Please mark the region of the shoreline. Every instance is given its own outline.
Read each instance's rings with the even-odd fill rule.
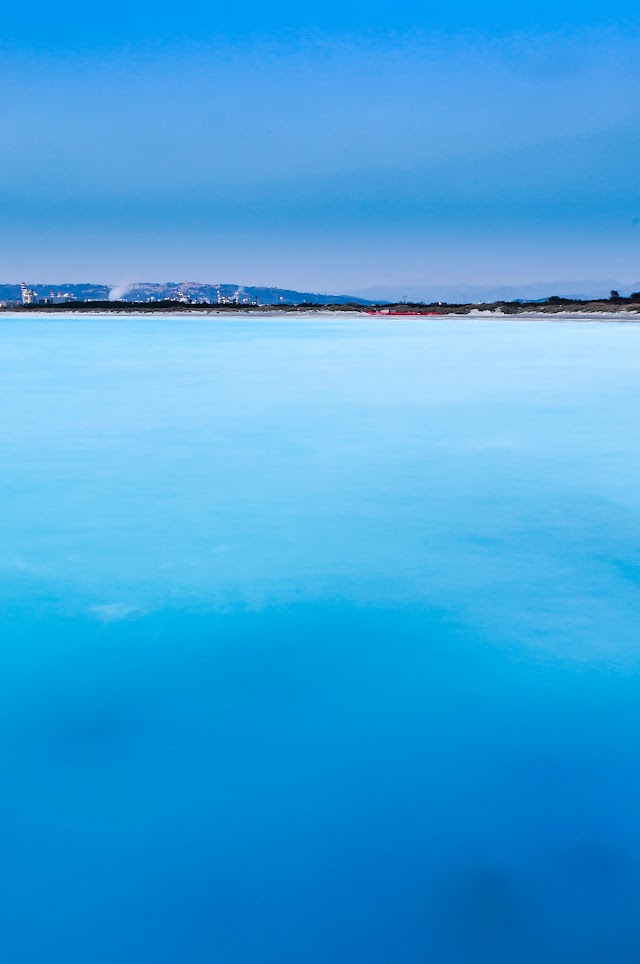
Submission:
[[[525,321],[573,321],[630,322],[640,323],[640,310],[600,310],[522,311],[478,310],[442,312],[402,312],[392,315],[381,312],[359,310],[311,309],[283,309],[278,307],[249,311],[238,310],[194,309],[167,310],[137,308],[131,309],[122,308],[112,309],[82,307],[60,311],[52,308],[26,311],[14,308],[0,308],[0,318],[19,320],[54,318],[58,320],[68,317],[118,318],[157,317],[164,319],[178,317],[198,318],[209,317],[233,319],[308,317],[351,318],[385,321],[392,324],[402,321],[432,321],[449,320],[490,321],[494,320]]]

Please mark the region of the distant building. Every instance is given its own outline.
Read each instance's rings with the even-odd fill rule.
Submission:
[[[74,295],[70,293],[59,293],[55,294],[52,292],[50,297],[40,299],[38,303],[59,304],[64,304],[76,300]]]
[[[20,288],[21,286],[21,299],[23,305],[31,304],[35,302],[37,298],[37,293],[33,290],[27,288],[26,283],[22,282]]]
[[[28,288],[24,282],[21,285],[21,300],[23,305],[28,305],[35,304],[39,305],[54,304],[64,304],[75,300],[75,295],[68,293],[64,293],[58,292],[57,294],[51,291],[49,296],[45,296],[39,295],[37,291]]]

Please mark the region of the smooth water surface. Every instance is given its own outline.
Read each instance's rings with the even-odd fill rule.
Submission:
[[[2,318],[0,322],[0,477],[2,638],[0,664],[0,958],[10,964],[517,964],[524,962],[637,962],[640,958],[640,637],[640,324],[620,323],[323,318]]]

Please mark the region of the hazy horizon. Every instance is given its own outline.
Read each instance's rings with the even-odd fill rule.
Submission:
[[[244,289],[272,288],[330,295],[351,295],[363,298],[381,296],[388,292],[390,296],[407,297],[435,294],[440,290],[445,295],[449,293],[488,294],[512,293],[514,297],[526,296],[541,297],[553,294],[568,297],[605,297],[613,288],[625,295],[637,290],[640,285],[640,280],[623,281],[613,278],[570,280],[542,280],[514,282],[496,282],[472,283],[465,281],[449,282],[427,281],[406,281],[390,285],[378,284],[361,287],[345,284],[340,290],[326,286],[304,287],[285,283],[265,282],[234,278],[210,280],[195,277],[142,278],[127,282],[104,281],[86,277],[76,280],[43,281],[28,279],[27,284],[52,289],[78,285],[100,285],[125,294],[137,286],[154,285],[190,285],[215,286],[236,285]],[[0,286],[19,285],[24,279],[20,281],[0,281]]]

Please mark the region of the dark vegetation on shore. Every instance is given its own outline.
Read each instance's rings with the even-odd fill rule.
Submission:
[[[608,313],[629,312],[640,313],[640,292],[635,292],[626,298],[613,291],[610,298],[605,300],[580,300],[556,296],[540,301],[529,302],[519,301],[466,304],[434,303],[409,303],[377,304],[365,309],[361,302],[346,302],[335,304],[322,304],[312,303],[260,305],[252,304],[221,304],[193,303],[171,300],[148,302],[114,301],[72,301],[62,304],[41,305],[35,304],[1,307],[1,312],[22,313],[105,313],[147,314],[168,313],[233,314],[261,314],[273,312],[290,314],[307,313],[364,312],[386,315],[465,315],[471,312],[498,312],[504,315],[516,315],[526,313],[556,314],[561,312]]]
[[[34,313],[46,312],[51,313],[102,313],[106,312],[132,314],[168,313],[237,314],[273,312],[284,313],[306,312],[363,311],[363,303],[349,302],[334,304],[322,304],[312,303],[260,305],[239,303],[217,304],[169,300],[149,302],[109,301],[86,301],[75,300],[60,304],[32,304],[1,308],[0,311]]]

